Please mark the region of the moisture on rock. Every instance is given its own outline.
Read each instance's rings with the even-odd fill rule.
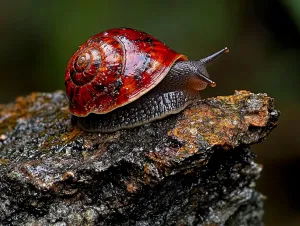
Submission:
[[[13,103],[6,105],[0,105],[0,225],[158,225],[262,225],[263,205],[264,197],[252,188],[260,174],[262,166],[254,162],[254,156],[249,149],[251,145],[262,141],[276,125],[280,113],[274,109],[274,100],[265,94],[255,94],[245,91],[237,91],[234,95],[211,98],[199,101],[182,112],[162,120],[133,129],[118,131],[114,133],[86,133],[73,126],[66,98],[63,92],[59,91],[54,93],[34,93],[26,97],[20,97]]]

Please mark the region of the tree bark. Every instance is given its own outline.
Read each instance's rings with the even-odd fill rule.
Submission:
[[[254,162],[255,155],[250,151],[250,146],[265,139],[275,126],[279,117],[279,111],[274,109],[274,100],[265,94],[254,94],[247,91],[237,91],[231,96],[223,96],[201,100],[180,113],[159,121],[128,130],[123,130],[112,133],[87,133],[80,130],[73,125],[68,109],[67,99],[62,91],[51,93],[34,93],[26,97],[20,97],[13,103],[6,105],[0,105],[0,225],[144,225],[263,225],[263,204],[264,196],[254,190],[254,185],[260,174],[262,166]]]

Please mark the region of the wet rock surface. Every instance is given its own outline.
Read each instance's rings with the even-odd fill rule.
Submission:
[[[59,91],[54,93],[34,93],[26,97],[21,97],[9,105],[0,105],[0,225],[170,225],[262,225],[264,196],[253,189],[263,167],[254,162],[255,155],[250,151],[250,145],[263,141],[276,125],[280,113],[274,109],[274,100],[265,94],[255,94],[245,91],[236,91],[234,95],[211,98],[199,101],[182,112],[162,120],[133,129],[104,134],[83,132],[71,123],[72,119],[68,111],[66,98],[63,92]]]

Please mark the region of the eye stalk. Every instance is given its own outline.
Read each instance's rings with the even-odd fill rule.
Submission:
[[[213,54],[212,54],[205,58],[201,59],[201,60],[206,66],[210,63],[216,60],[217,58],[225,53],[229,53],[229,49],[226,47],[221,50]]]
[[[206,70],[206,66],[210,64],[210,63],[214,61],[222,55],[229,52],[229,48],[226,47],[221,50],[206,57],[200,60],[201,64],[202,64],[201,67],[198,68],[198,73],[201,79],[202,80],[207,83],[210,84],[211,87],[215,87],[216,85],[216,83],[210,79],[208,74]]]

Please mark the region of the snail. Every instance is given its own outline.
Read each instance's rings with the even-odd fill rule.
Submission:
[[[215,53],[198,61],[189,61],[185,55],[177,53],[152,36],[138,30],[127,28],[116,28],[99,33],[86,41],[69,60],[65,73],[65,79],[66,93],[69,100],[69,110],[78,126],[85,131],[92,132],[113,132],[118,130],[131,128],[163,118],[171,114],[176,114],[192,103],[200,98],[199,91],[205,89],[208,84],[213,87],[217,84],[209,78],[206,66],[222,54],[229,51],[226,47]]]

